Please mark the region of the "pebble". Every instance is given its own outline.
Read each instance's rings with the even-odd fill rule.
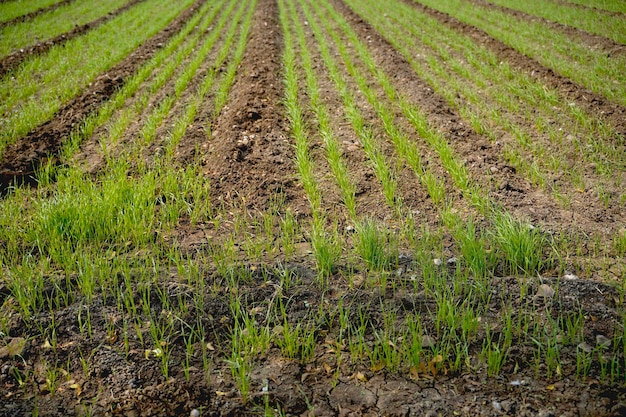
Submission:
[[[434,258],[436,259],[433,259],[433,263],[437,266],[441,266],[443,262],[442,261],[442,260],[438,258]]]
[[[345,227],[345,232],[348,233],[354,233],[355,231],[355,227],[351,225]]]
[[[448,265],[455,265],[457,263],[458,259],[456,257],[452,257],[448,259],[447,262]]]
[[[576,347],[587,353],[591,353],[593,351],[593,347],[586,343],[587,342],[583,342],[579,344]]]
[[[576,275],[567,271],[566,271],[564,275],[563,274],[563,279],[566,280],[576,280],[580,278]]]
[[[611,340],[605,336],[600,334],[599,334],[597,335],[596,336],[596,344],[602,347],[609,347],[611,344]]]
[[[190,413],[190,417],[200,417],[200,411],[197,409],[192,409]]]
[[[422,347],[425,348],[429,348],[435,346],[436,341],[435,340],[434,338],[428,335],[423,335],[422,338]]]
[[[552,289],[549,285],[545,284],[541,284],[537,292],[536,297],[541,297],[545,299],[548,299],[553,297],[555,293],[554,289]]]

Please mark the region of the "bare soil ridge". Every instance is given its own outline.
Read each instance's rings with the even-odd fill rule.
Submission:
[[[91,22],[76,27],[70,31],[31,46],[24,48],[12,53],[1,60],[0,61],[0,78],[14,70],[22,63],[33,56],[43,54],[56,45],[60,45],[89,31],[103,24],[141,2],[146,0],[131,0],[130,2],[119,8]]]
[[[275,1],[262,1],[258,5],[247,47],[229,96],[229,100],[211,128],[211,134],[203,161],[205,172],[210,180],[212,197],[217,201],[242,200],[250,208],[262,208],[267,206],[267,202],[278,193],[284,194],[288,201],[298,195],[293,161],[294,153],[287,134],[287,123],[281,106],[283,91],[281,63],[283,46],[282,36],[277,19],[277,5]]]
[[[152,57],[161,45],[166,42],[179,31],[205,0],[197,0],[194,4],[184,11],[165,28],[159,32],[134,51],[122,61],[105,73],[100,75],[82,94],[72,100],[48,121],[5,149],[0,165],[0,194],[4,193],[9,186],[22,183],[33,185],[37,183],[34,177],[35,172],[42,164],[47,162],[58,163],[57,155],[64,142],[85,117],[100,106],[104,101],[108,100],[141,65]]]
[[[30,20],[37,16],[45,13],[50,12],[60,7],[76,1],[77,0],[63,0],[59,2],[46,7],[41,8],[29,13],[19,16],[7,21],[0,22],[0,29],[6,26],[8,26],[29,20]]]

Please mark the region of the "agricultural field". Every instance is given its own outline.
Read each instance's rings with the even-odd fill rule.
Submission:
[[[599,0],[133,0],[0,0],[0,416],[626,416],[626,2]]]

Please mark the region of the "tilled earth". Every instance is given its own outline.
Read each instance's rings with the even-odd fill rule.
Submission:
[[[315,358],[307,363],[285,359],[276,346],[255,360],[250,379],[250,396],[244,404],[227,362],[231,323],[228,286],[210,264],[200,272],[208,284],[204,306],[190,309],[182,321],[203,323],[209,335],[208,346],[214,359],[207,374],[200,354],[192,357],[189,375],[184,374],[181,366],[172,366],[168,377],[164,377],[159,361],[147,354],[134,332],[124,339],[124,320],[112,299],[95,298],[88,306],[93,326],[91,339],[79,330],[78,316],[87,301],[79,299],[69,307],[24,320],[15,313],[8,316],[8,334],[0,334],[0,416],[56,415],[188,416],[195,408],[203,415],[262,415],[268,409],[283,409],[287,415],[324,416],[503,416],[626,416],[626,388],[623,381],[609,381],[594,364],[587,377],[576,377],[578,345],[562,343],[560,375],[551,375],[546,363],[534,362],[534,351],[515,340],[498,377],[488,377],[479,363],[468,363],[460,373],[432,363],[423,369],[402,372],[352,363],[336,329],[326,323],[317,323]],[[210,121],[211,109],[201,110],[176,151],[176,163],[182,166],[200,158],[204,175],[211,186],[211,201],[253,212],[267,209],[277,193],[284,197],[286,205],[303,221],[311,217],[310,205],[298,180],[288,122],[283,107],[282,55],[283,41],[275,0],[259,0],[247,48],[225,108],[211,124],[211,140],[207,142],[204,126]],[[354,12],[338,0],[334,4],[370,48],[379,67],[393,75],[409,98],[432,115],[430,122],[443,131],[456,151],[468,161],[472,176],[502,207],[549,230],[570,230],[583,234],[615,232],[623,226],[624,206],[606,205],[584,195],[566,209],[508,166],[496,145],[462,124],[461,116],[418,77],[399,53]],[[278,297],[288,301],[288,317],[305,318],[322,307],[342,302],[355,322],[362,307],[372,323],[383,326],[383,312],[393,308],[399,319],[412,312],[422,313],[424,328],[431,328],[435,300],[418,284],[387,292],[369,284],[368,271],[353,271],[360,280],[348,284],[339,271],[325,292],[320,289],[306,242],[302,242],[295,257],[286,264],[276,260],[263,264],[243,263],[253,279],[238,288],[239,297],[260,325],[271,323],[267,307]],[[504,301],[518,309],[534,308],[539,326],[566,312],[578,311],[585,317],[585,346],[596,346],[600,337],[611,339],[623,321],[623,295],[609,280],[624,276],[624,260],[612,259],[606,269],[612,276],[602,276],[595,269],[587,274],[561,276],[551,269],[542,277],[524,279],[503,274],[492,278],[492,294],[484,320],[501,316]],[[47,160],[57,161],[60,146],[79,122],[123,85],[126,79],[184,24],[203,1],[197,3],[108,73],[102,75],[52,119],[4,151],[0,167],[2,193],[14,182],[35,184],[32,172]],[[448,26],[462,30],[516,67],[531,73],[586,110],[598,112],[621,133],[626,134],[626,110],[577,85],[478,30],[441,13],[416,5]],[[373,218],[392,221],[376,180],[354,133],[337,117],[333,122],[343,141],[344,155],[357,186],[357,209]],[[182,222],[168,238],[188,254],[210,251],[211,238],[224,230]],[[404,202],[425,224],[438,225],[437,213],[424,191],[410,185],[411,175],[407,168],[398,175]],[[388,281],[409,282],[419,276],[423,261],[402,253],[399,269],[389,273]],[[190,288],[178,280],[176,271],[164,271],[157,279],[172,300],[191,298]],[[341,109],[341,101],[324,72],[320,55],[312,57],[329,109]],[[73,162],[98,170],[102,158],[95,143],[86,142]],[[329,178],[321,175],[325,206],[340,206],[340,196]],[[56,389],[50,392],[45,366],[53,362],[64,364],[65,370]],[[51,349],[49,336],[29,337],[30,329],[47,328],[53,320],[56,326],[56,349]],[[296,283],[284,292],[277,289],[279,267],[292,272]],[[173,340],[171,364],[184,363],[184,339]],[[47,295],[61,290],[76,278],[51,277]],[[11,306],[13,302],[9,288],[0,284],[0,305]],[[555,297],[543,295],[541,285],[559,289]],[[363,101],[368,119],[376,129],[374,111]],[[445,280],[451,272],[444,261],[440,274]],[[323,150],[314,148],[311,153],[321,162]],[[482,346],[477,342],[469,348],[477,356]],[[22,386],[18,375],[31,377]],[[307,31],[307,42],[314,42],[312,31]],[[385,143],[383,151],[391,155],[391,145]],[[624,49],[607,41],[606,48]],[[455,256],[451,249],[443,250],[450,259]],[[500,167],[487,175],[488,166]],[[374,334],[364,342],[375,344]],[[490,183],[506,184],[494,189]],[[154,304],[160,303],[155,289]]]

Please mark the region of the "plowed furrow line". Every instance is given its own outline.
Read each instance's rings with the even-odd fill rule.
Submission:
[[[147,0],[130,0],[127,4],[89,23],[74,27],[71,31],[58,35],[51,39],[46,40],[35,45],[26,47],[5,57],[0,60],[0,78],[17,68],[21,64],[33,56],[44,54],[53,47],[58,45],[62,45],[70,40],[88,32],[94,29],[126,11],[137,4]]]
[[[55,117],[44,123],[11,145],[2,150],[0,174],[0,189],[5,190],[12,183],[35,183],[33,173],[42,163],[50,159],[55,160],[60,149],[63,144],[86,117],[90,113],[115,94],[116,90],[125,84],[124,77],[131,73],[154,56],[160,47],[177,33],[198,9],[205,0],[197,0],[195,4],[185,10],[166,27],[141,45],[121,62],[97,78],[77,97],[73,99],[55,113]]]
[[[540,22],[550,28],[564,33],[586,43],[592,48],[602,47],[610,51],[618,51],[622,54],[626,52],[623,42],[619,42],[625,38],[616,34],[611,39],[611,33],[607,33],[607,29],[619,26],[623,28],[623,22],[618,19],[612,19],[609,15],[596,12],[593,17],[600,22],[602,22],[602,29],[595,28],[595,32],[593,27],[585,28],[584,22],[559,22],[559,17],[551,17],[546,18],[544,13],[534,11],[529,13],[527,7],[526,11],[499,4],[497,2],[484,0],[470,0],[478,6],[495,9],[525,21],[530,22]],[[568,7],[566,3],[562,3],[564,8]]]
[[[131,136],[127,130],[133,127],[137,131],[142,124],[141,117],[147,117],[145,109],[154,106],[165,97],[167,92],[172,93],[175,89],[175,82],[171,79],[184,71],[187,65],[197,53],[198,43],[202,44],[208,37],[211,44],[217,40],[218,32],[206,30],[214,23],[225,0],[214,3],[206,3],[177,36],[147,64],[136,72],[123,88],[93,115],[86,120],[77,134],[73,138],[71,146],[75,149],[66,149],[66,158],[71,158],[79,165],[84,164],[87,171],[96,173],[104,160],[103,150],[119,143],[124,135]],[[223,9],[220,27],[224,26],[228,11]],[[80,145],[80,151],[77,156],[72,156],[73,152]]]
[[[464,160],[469,162],[466,166],[474,180],[478,181],[482,189],[490,190],[496,201],[522,217],[527,216],[537,221],[542,221],[549,229],[560,230],[571,222],[572,217],[577,219],[576,224],[588,232],[605,233],[606,220],[617,219],[614,214],[598,206],[591,211],[589,205],[574,207],[574,210],[561,207],[551,198],[546,196],[539,190],[532,190],[528,183],[511,169],[506,161],[502,161],[502,154],[497,145],[486,138],[466,129],[451,129],[446,126],[461,126],[459,116],[439,97],[440,103],[435,105],[433,111],[442,107],[449,110],[444,112],[438,111],[444,117],[438,121],[433,119],[438,126],[445,131],[458,155],[463,155]],[[396,62],[387,58],[379,63],[389,71],[397,71],[404,67],[408,75],[412,70],[407,67],[408,63],[401,58]],[[426,75],[438,93],[442,92],[441,86],[422,69],[414,67],[421,75]],[[381,42],[379,47],[387,50],[381,56],[389,57],[397,54],[389,44]],[[410,61],[419,51],[405,49],[404,54]],[[422,98],[422,102],[417,102],[419,106],[431,107],[430,101]],[[372,36],[372,40],[377,40],[376,36],[368,35],[368,31],[363,30],[363,36]],[[621,222],[615,221],[612,228],[618,230]],[[391,41],[403,38],[396,33]],[[599,216],[597,211],[603,212],[606,216]]]
[[[133,161],[133,165],[143,171],[152,158],[149,154],[150,150],[158,147],[157,143],[165,141],[166,125],[172,126],[173,109],[190,90],[193,85],[199,85],[205,75],[212,79],[213,73],[206,74],[208,67],[214,62],[216,56],[220,56],[220,62],[214,63],[219,67],[227,55],[226,53],[233,44],[236,31],[246,10],[243,2],[236,8],[237,2],[231,0],[226,8],[225,7],[211,31],[194,53],[178,65],[177,72],[166,84],[152,95],[147,94],[139,99],[133,108],[121,118],[122,121],[108,137],[100,141],[106,147],[105,160],[114,162],[123,155]],[[220,10],[219,6],[213,10]],[[122,129],[124,133],[117,133]]]
[[[286,135],[287,126],[279,105],[282,96],[281,65],[280,59],[282,48],[281,33],[277,18],[278,12],[276,2],[271,0],[261,0],[257,6],[253,18],[253,24],[247,47],[228,96],[224,96],[223,105],[216,105],[221,112],[210,128],[211,134],[203,158],[204,170],[211,183],[211,200],[229,207],[237,206],[242,203],[244,207],[261,210],[267,207],[272,198],[282,194],[293,207],[306,210],[301,192],[296,185],[292,163],[294,154]]]
[[[558,92],[547,91],[544,87],[507,66],[494,63],[494,58],[488,55],[480,59],[482,51],[466,44],[469,52],[459,49],[459,58],[449,51],[464,42],[460,34],[451,34],[449,40],[423,36],[420,30],[401,30],[408,24],[396,17],[393,23],[389,22],[384,29],[411,63],[446,99],[451,106],[458,109],[466,122],[479,132],[487,134],[492,142],[498,142],[508,159],[500,163],[511,163],[515,169],[520,170],[532,181],[546,187],[550,184],[559,185],[559,193],[568,192],[576,196],[581,192],[574,190],[590,188],[599,194],[611,193],[615,196],[610,203],[614,215],[618,214],[621,187],[613,184],[621,180],[612,173],[623,171],[624,161],[619,135],[603,124],[594,124],[595,115],[585,115],[584,119],[573,118],[581,115],[580,110],[568,103],[553,97],[558,97]],[[485,166],[489,161],[478,159],[467,159],[483,171],[498,168],[497,164]],[[414,59],[426,54],[427,65],[421,65],[422,59]],[[413,40],[421,37],[428,46]],[[607,204],[596,199],[595,207]],[[436,42],[450,42],[448,48]],[[548,178],[548,174],[560,182],[553,182]],[[567,175],[575,185],[567,184]],[[399,15],[410,14],[411,10],[406,10]],[[565,162],[560,155],[568,155]],[[558,162],[556,169],[549,167]],[[435,26],[430,25],[431,30],[437,30]],[[473,60],[470,67],[466,61]],[[419,27],[426,27],[422,21]],[[481,77],[481,71],[488,75]],[[578,147],[571,149],[572,144]]]
[[[309,30],[307,34],[302,26],[295,24],[298,47],[296,55],[302,57],[301,70],[304,74],[302,84],[307,86],[306,95],[309,99],[305,107],[308,111],[305,115],[307,119],[312,120],[311,138],[315,143],[315,150],[319,142],[321,150],[313,154],[316,165],[321,167],[318,180],[324,190],[323,197],[327,201],[323,204],[328,207],[335,205],[329,197],[330,193],[341,195],[338,199],[346,209],[347,218],[353,222],[360,216],[369,215],[376,218],[376,209],[381,209],[385,207],[380,184],[371,180],[374,175],[373,170],[364,163],[367,159],[357,136],[342,111],[342,102],[335,89],[333,82],[324,70],[324,63],[319,55],[310,53],[315,49],[315,39]],[[322,182],[331,180],[327,172],[331,173],[333,186],[327,186]]]
[[[3,27],[12,25],[29,20],[33,19],[33,18],[42,14],[47,13],[77,0],[62,0],[48,6],[40,8],[36,10],[32,11],[2,22],[0,22],[0,29],[4,28]]]
[[[503,27],[500,21],[505,19],[498,14],[485,12],[479,15],[472,9],[468,10],[467,5],[463,3],[464,8],[459,12],[438,7],[425,0],[420,3],[404,0],[407,4],[435,17],[446,25],[460,29],[463,33],[473,37],[477,42],[487,45],[505,62],[514,62],[529,73],[544,79],[553,86],[567,93],[571,100],[586,102],[586,107],[599,106],[602,111],[608,106],[604,114],[614,114],[616,107],[618,112],[623,113],[623,107],[626,103],[620,82],[624,76],[623,68],[626,57],[622,54],[614,54],[610,51],[601,54],[595,49],[543,27],[538,23],[530,22],[525,25],[521,24],[509,31]],[[618,106],[614,106],[607,102],[607,98],[611,101]],[[544,48],[543,45],[554,45],[550,48]],[[596,68],[603,68],[602,72],[598,72]],[[460,12],[470,13],[467,17]],[[558,50],[553,46],[558,43]]]

